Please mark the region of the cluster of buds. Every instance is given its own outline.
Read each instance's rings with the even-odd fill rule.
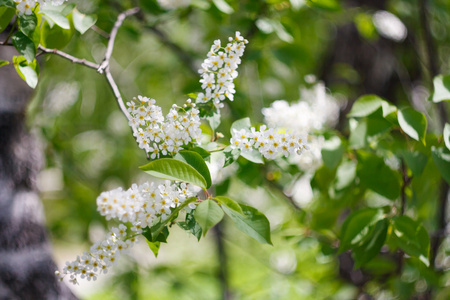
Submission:
[[[155,105],[155,100],[141,96],[138,97],[127,103],[128,111],[131,115],[130,126],[134,126],[138,129],[134,134],[138,143],[140,148],[148,152],[153,160],[158,158],[162,155],[166,156],[175,154],[184,149],[183,145],[193,142],[201,136],[199,110],[195,108],[196,105],[189,98],[183,108],[173,105],[166,117],[163,116],[161,107]]]
[[[238,76],[237,68],[241,62],[240,58],[243,54],[248,41],[241,36],[237,31],[234,38],[230,37],[226,46],[222,47],[220,40],[215,40],[206,58],[202,64],[202,68],[198,72],[203,75],[201,80],[203,92],[198,94],[197,99],[197,103],[205,103],[212,101],[214,105],[217,109],[223,107],[223,101],[227,98],[233,102],[235,92],[233,80]]]

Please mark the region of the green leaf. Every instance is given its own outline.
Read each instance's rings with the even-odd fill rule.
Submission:
[[[433,102],[449,101],[450,99],[450,75],[437,75],[433,80],[433,84],[434,90],[432,98],[431,98]]]
[[[432,147],[432,154],[433,160],[438,169],[445,181],[450,184],[450,151],[447,149],[443,147],[440,148]]]
[[[384,218],[384,215],[382,209],[369,208],[367,209],[362,209],[355,211],[348,216],[342,226],[339,250],[338,252],[341,253],[357,245],[365,239],[370,232],[370,227],[378,221]]]
[[[245,152],[241,152],[241,154],[240,155],[250,161],[257,164],[264,164],[264,162],[261,154],[258,150],[254,149],[250,150],[252,151]]]
[[[231,164],[236,161],[239,157],[241,153],[242,152],[238,149],[233,149],[229,146],[223,150],[223,154],[225,155],[225,160],[223,168]]]
[[[227,197],[221,196],[216,196],[214,199],[218,201],[221,205],[224,205],[233,210],[241,214],[243,214],[243,212],[241,206],[235,201]]]
[[[25,35],[24,33],[20,32],[16,32],[12,37],[12,41],[15,47],[22,56],[26,58],[29,62],[33,61],[36,55],[36,49],[34,44],[32,40]]]
[[[168,222],[161,221],[161,219],[159,219],[159,221],[150,228],[148,228],[148,227],[143,230],[142,234],[148,241],[152,242],[156,242],[167,243],[167,239],[169,235],[169,231],[166,224]],[[155,232],[160,229],[160,226],[162,229],[158,232],[157,236]]]
[[[388,227],[388,222],[385,218],[377,222],[372,228],[362,244],[354,248],[353,251],[355,262],[355,268],[359,268],[360,266],[365,264],[374,258],[380,251],[386,240],[387,233]]]
[[[252,207],[241,204],[239,204],[242,210],[242,215],[240,212],[226,206],[222,206],[224,211],[231,219],[239,230],[240,230],[261,243],[272,244],[270,237],[270,225],[265,215],[260,212],[256,209]]]
[[[230,130],[231,134],[234,136],[235,133],[234,132],[235,130],[238,131],[242,129],[250,130],[251,124],[250,120],[247,116],[247,118],[240,119],[232,123]]]
[[[152,252],[154,253],[155,257],[157,257],[159,252],[160,246],[161,243],[159,242],[151,242],[147,240],[147,243]]]
[[[39,66],[35,58],[30,64],[23,56],[14,56],[13,59],[13,63],[16,70],[19,75],[30,87],[35,88],[37,84],[38,80],[39,70]]]
[[[68,18],[60,12],[59,12],[55,10],[42,9],[41,12],[46,18],[46,19],[49,23],[50,28],[53,28],[54,24],[58,25],[60,28],[65,29],[70,29],[70,23]]]
[[[195,210],[192,211],[186,214],[186,217],[184,222],[178,222],[177,224],[183,229],[189,232],[196,237],[198,241],[200,241],[202,234],[202,229],[195,219],[193,213],[194,215]]]
[[[342,190],[350,186],[354,183],[356,176],[356,163],[350,160],[349,161],[345,161],[341,164],[339,166],[337,169],[336,174],[334,185],[335,189],[338,191]]]
[[[221,221],[224,215],[223,211],[217,203],[211,200],[205,200],[199,204],[195,210],[194,215],[195,219],[202,228],[203,236],[205,236],[207,232],[210,228],[214,226]]]
[[[428,161],[428,156],[418,151],[411,152],[405,151],[404,151],[400,153],[400,156],[405,160],[406,164],[411,170],[414,176],[420,176],[425,168],[426,165]]]
[[[211,153],[203,148],[197,146],[192,148],[191,147],[190,151],[193,151],[199,154],[203,159],[208,159],[206,158],[210,157]]]
[[[448,123],[446,123],[444,127],[443,134],[444,142],[448,150],[449,149],[450,151],[450,124]]]
[[[58,26],[52,26],[48,21],[44,21],[41,27],[41,44],[45,47],[50,48],[61,49],[65,47],[71,40],[75,32],[73,25],[68,28],[70,29],[65,29]],[[70,13],[67,18],[71,21],[72,20],[72,16]]]
[[[4,31],[7,27],[15,14],[16,10],[16,9],[12,7],[0,6],[0,33]]]
[[[214,5],[222,12],[226,14],[232,14],[234,11],[232,7],[224,0],[213,0]]]
[[[396,107],[390,104],[384,100],[375,95],[364,95],[356,100],[352,107],[352,108],[347,117],[365,117],[370,115],[378,111],[381,107],[382,117],[386,117],[390,114],[396,111]]]
[[[360,184],[389,199],[394,200],[400,195],[400,175],[385,164],[384,159],[368,152],[360,151],[357,152],[358,160],[357,173],[360,179]]]
[[[322,148],[321,152],[324,163],[331,170],[335,168],[339,163],[340,162],[345,151],[345,147],[342,142],[340,138],[336,136],[335,136],[330,139],[326,141],[325,142]]]
[[[393,218],[393,233],[396,238],[396,241],[399,247],[409,255],[415,257],[419,258],[425,265],[429,266],[430,239],[426,230],[420,223],[414,220],[407,216],[399,216]]]
[[[0,60],[0,67],[7,65],[11,64],[10,63],[9,61],[4,60]]]
[[[398,121],[402,130],[412,138],[418,141],[421,141],[425,146],[425,140],[427,125],[427,121],[425,115],[411,108],[406,108],[398,111]]]
[[[16,6],[16,5],[14,1],[12,0],[0,0],[0,7],[7,7],[14,8],[15,10]]]
[[[19,16],[19,27],[22,32],[28,37],[33,40],[33,35],[35,31],[37,24],[37,18],[35,14],[34,13],[30,15],[23,14],[22,16]]]
[[[193,184],[201,187],[206,190],[207,186],[207,181],[195,168],[188,164],[179,160],[168,158],[163,158],[151,162],[139,168],[144,171],[150,175],[158,178],[170,180],[180,181]]]
[[[196,152],[183,150],[176,154],[175,159],[186,163],[193,167],[196,170],[200,173],[205,180],[206,182],[206,188],[210,187],[212,183],[210,174],[209,169],[201,155]]]
[[[81,13],[76,9],[74,9],[72,13],[73,15],[73,23],[76,30],[83,34],[96,23],[97,19],[97,17],[92,15],[86,15]]]

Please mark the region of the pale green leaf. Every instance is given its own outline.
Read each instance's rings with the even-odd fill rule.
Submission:
[[[195,219],[202,229],[203,235],[204,237],[208,230],[215,225],[221,221],[224,215],[224,213],[220,206],[215,202],[211,200],[205,200],[200,203],[196,208],[194,214]]]
[[[425,115],[411,108],[406,108],[398,111],[398,121],[402,130],[412,138],[425,144],[425,140],[427,125],[427,121]]]

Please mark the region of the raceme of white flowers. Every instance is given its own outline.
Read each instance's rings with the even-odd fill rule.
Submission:
[[[62,4],[67,0],[15,0],[13,1],[16,3],[16,7],[19,11],[20,16],[24,14],[28,15],[32,14],[32,9],[34,9],[38,4],[42,7],[49,5],[57,6]]]
[[[218,109],[224,106],[222,102],[227,98],[233,102],[235,91],[233,81],[238,75],[237,68],[241,62],[241,58],[243,54],[248,41],[241,36],[240,32],[237,31],[234,38],[229,36],[229,43],[222,47],[220,40],[215,40],[206,58],[202,64],[199,73],[203,75],[201,81],[203,92],[198,94],[196,101],[198,103],[204,103],[212,101],[216,108]]]
[[[106,217],[107,220],[114,219],[124,223],[128,222],[132,224],[131,230],[135,233],[131,237],[127,237],[127,226],[121,224],[117,227],[113,227],[105,240],[96,243],[91,247],[89,252],[84,252],[82,256],[78,256],[73,262],[67,262],[62,272],[56,271],[56,275],[62,280],[65,276],[70,275],[69,281],[74,284],[78,284],[78,278],[90,280],[96,280],[99,274],[107,273],[109,267],[116,263],[120,255],[126,253],[137,241],[134,235],[142,233],[143,229],[151,226],[153,222],[160,218],[164,221],[169,216],[173,209],[180,205],[189,198],[196,195],[196,191],[194,187],[185,183],[173,184],[168,180],[163,184],[145,183],[139,186],[135,184],[126,191],[120,188],[101,193],[97,199],[97,203],[98,209],[101,215]],[[185,210],[193,209],[197,206],[195,203],[189,203]]]
[[[178,184],[172,184],[167,180],[165,184],[155,185],[153,182],[140,185],[133,184],[132,187],[125,191],[121,188],[101,193],[97,200],[98,210],[102,216],[105,216],[107,220],[116,219],[124,223],[129,222],[133,224],[132,230],[139,233],[144,228],[151,225],[159,216],[164,221],[170,214],[172,209],[177,207],[190,197],[195,196],[195,187],[185,183]],[[195,204],[190,203],[189,208],[195,208]]]
[[[243,152],[249,152],[256,148],[266,159],[274,159],[279,156],[280,153],[287,157],[292,154],[301,155],[304,150],[308,150],[310,148],[306,143],[306,136],[302,134],[281,133],[272,128],[266,129],[268,128],[263,124],[257,132],[254,127],[249,131],[245,129],[235,130],[230,142],[233,149],[239,149]]]
[[[138,99],[134,98],[131,102],[127,102],[128,110],[132,118],[129,122],[129,126],[134,126],[138,129],[134,134],[140,148],[148,152],[152,159],[156,159],[163,155],[173,155],[182,150],[184,145],[194,141],[201,137],[199,110],[194,107],[196,106],[189,98],[183,108],[180,108],[175,105],[171,108],[165,119],[162,113],[161,107],[154,105],[156,100],[138,95]]]
[[[126,238],[127,234],[127,227],[121,223],[118,227],[113,227],[111,231],[108,234],[106,239],[98,242],[91,246],[90,251],[85,251],[81,257],[79,255],[73,262],[67,262],[62,271],[63,272],[56,271],[55,273],[61,281],[66,276],[70,276],[69,283],[78,284],[78,278],[90,280],[96,280],[99,274],[106,274],[109,267],[113,266],[117,262],[120,255],[127,253],[130,248],[138,241],[135,237]]]

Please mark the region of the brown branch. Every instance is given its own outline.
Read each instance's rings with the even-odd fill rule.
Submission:
[[[98,73],[103,73],[105,69],[109,66],[109,62],[114,48],[114,44],[117,33],[122,24],[126,17],[130,16],[139,12],[139,8],[136,7],[128,10],[120,14],[119,15],[111,31],[110,36],[104,58],[103,62],[101,63],[99,68],[98,69]]]
[[[90,68],[95,69],[97,70],[100,66],[97,64],[89,61],[85,59],[81,59],[73,56],[62,51],[55,49],[49,49],[40,45],[39,44],[38,49],[42,51],[42,53],[55,54],[63,58],[72,62],[73,63],[80,64]]]

